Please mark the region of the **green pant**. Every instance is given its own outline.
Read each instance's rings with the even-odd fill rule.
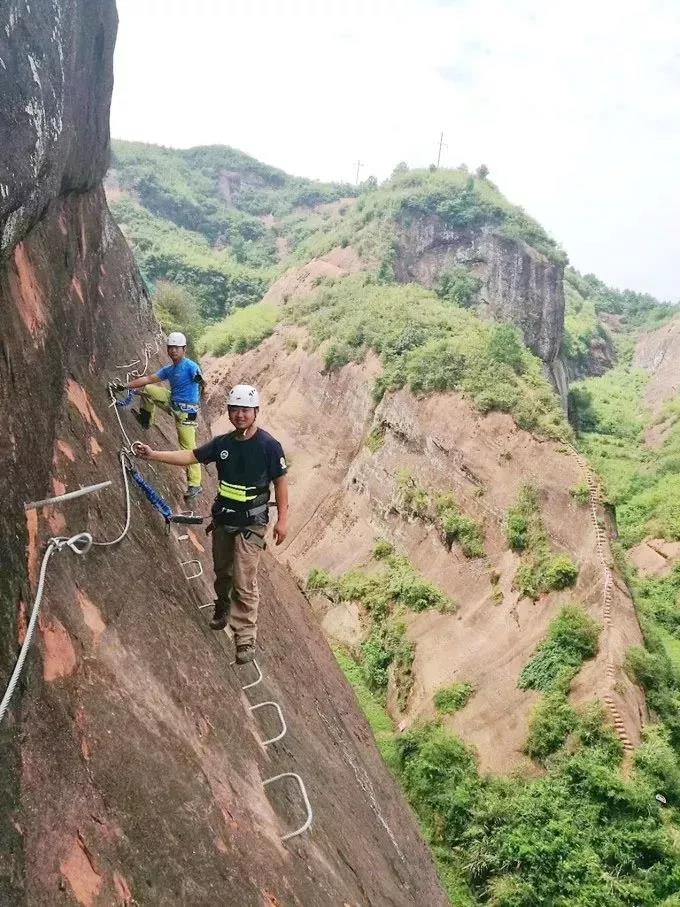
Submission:
[[[179,445],[182,450],[194,450],[196,446],[196,424],[194,420],[189,423],[187,413],[172,407],[170,389],[153,384],[144,386],[140,391],[141,403],[141,409],[150,413],[150,424],[153,424],[154,412],[156,405],[174,417],[177,431]],[[192,464],[186,468],[187,482],[189,486],[201,486],[201,469],[200,464]]]

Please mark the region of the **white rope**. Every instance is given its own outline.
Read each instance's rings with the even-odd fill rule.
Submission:
[[[118,410],[117,401],[113,389],[109,386],[108,390],[111,401],[110,408],[113,408],[121,433],[126,443],[126,452],[132,452],[133,443],[130,439],[126,432]]]
[[[74,554],[83,555],[89,551],[92,544],[92,536],[85,531],[69,538],[63,537],[57,537],[50,539],[42,561],[34,604],[24,640],[7,688],[0,704],[0,721],[2,721],[20,677],[23,667],[34,632],[42,600],[47,569],[52,554],[56,551],[60,551],[67,546]]]
[[[131,505],[129,485],[129,480],[126,467],[126,454],[124,450],[120,451],[120,460],[124,487],[125,491],[126,511],[125,525],[121,533],[116,539],[109,541],[93,541],[93,545],[100,547],[112,546],[121,542],[125,537],[130,527],[131,517]]]

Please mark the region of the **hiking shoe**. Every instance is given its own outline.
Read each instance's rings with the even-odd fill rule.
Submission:
[[[228,620],[229,614],[228,610],[223,607],[216,601],[215,604],[213,616],[209,624],[210,628],[214,630],[222,630],[226,628]]]
[[[236,645],[236,664],[245,664],[254,660],[256,652],[256,648],[254,643],[245,643]]]
[[[149,429],[151,425],[151,413],[146,410],[132,410],[132,413],[143,429]]]
[[[203,491],[202,486],[189,486],[183,496],[184,500],[188,501],[193,499],[201,495]]]

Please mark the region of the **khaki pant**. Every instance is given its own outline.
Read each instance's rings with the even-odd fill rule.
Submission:
[[[179,445],[182,450],[193,450],[197,447],[196,438],[196,421],[188,422],[187,414],[183,411],[172,408],[171,403],[171,389],[152,384],[144,386],[139,392],[141,399],[141,409],[150,413],[150,424],[153,424],[154,411],[157,406],[172,415],[175,420]],[[201,486],[201,469],[200,464],[191,464],[186,470],[187,482],[189,486]]]
[[[257,572],[262,549],[252,541],[246,540],[243,533],[228,532],[224,527],[215,525],[212,535],[212,548],[215,577],[214,586],[218,605],[229,613],[229,624],[233,632],[237,644],[255,643],[257,634],[257,623],[259,600],[259,591],[257,581]],[[266,527],[260,525],[246,527],[252,532],[263,537]]]

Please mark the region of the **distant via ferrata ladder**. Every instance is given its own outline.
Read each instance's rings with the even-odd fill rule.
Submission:
[[[139,441],[131,441],[123,425],[113,390],[109,387],[110,407],[114,411],[124,443],[119,455],[124,486],[126,510],[125,524],[120,534],[112,541],[95,541],[90,533],[82,532],[69,537],[49,538],[40,568],[38,585],[27,628],[15,666],[0,704],[0,722],[8,709],[9,703],[19,681],[33,636],[42,601],[49,562],[53,554],[67,549],[78,555],[86,555],[93,546],[107,547],[119,544],[127,535],[131,522],[131,507],[127,464]],[[313,812],[302,776],[294,772],[286,771],[263,780],[263,787],[288,778],[293,779],[299,788],[306,812],[306,818],[301,826],[281,837],[282,842],[300,835],[311,827],[313,820]],[[84,487],[65,494],[25,504],[25,510],[32,510],[72,500],[110,486],[112,482],[108,481]],[[272,699],[247,706],[250,716],[262,709],[274,709],[280,722],[280,731],[274,736],[260,742],[264,748],[279,741],[287,734],[287,725],[280,705]],[[144,348],[144,363],[141,372],[133,367],[141,364],[141,359],[136,359],[129,363],[115,368],[126,370],[126,384],[131,378],[140,377],[146,373],[154,347],[147,343]],[[199,559],[179,560],[183,576],[188,582],[203,576],[203,567]],[[263,674],[256,660],[252,662],[257,672],[257,679],[240,687],[243,692],[255,688],[263,681]],[[183,511],[179,516],[178,520],[184,517],[188,523],[194,516],[192,511]],[[190,538],[188,534],[175,535],[176,542],[186,542]],[[155,343],[156,354],[161,350],[157,337]],[[210,607],[210,603],[199,606],[199,610]]]
[[[598,509],[602,504],[602,493],[600,484],[589,463],[574,447],[569,447],[585,475],[589,496],[590,512],[596,535],[596,547],[603,575],[603,620],[605,632],[610,631],[612,624],[612,610],[614,581],[610,560],[606,555],[610,553],[606,532],[598,513]],[[615,730],[622,743],[625,752],[632,752],[634,747],[626,731],[624,722],[611,693],[607,692],[603,697],[612,719]],[[607,680],[612,690],[615,682],[616,668],[610,656],[607,662],[606,670]]]

